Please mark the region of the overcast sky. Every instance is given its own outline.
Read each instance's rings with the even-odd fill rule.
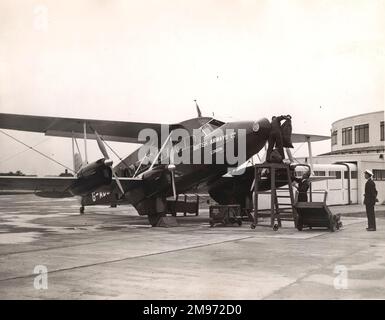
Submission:
[[[384,109],[385,91],[385,1],[367,0],[344,1],[328,0],[293,0],[289,1],[245,0],[174,0],[142,1],[112,0],[54,1],[0,0],[0,112],[100,119],[172,123],[196,116],[193,100],[197,99],[204,115],[212,115],[226,121],[257,119],[278,114],[292,114],[295,132],[330,135],[331,122],[347,116]],[[0,134],[0,172],[20,169],[27,173],[56,174],[63,169]],[[7,131],[29,144],[39,144],[38,149],[71,166],[71,139],[48,138],[41,134],[36,134]],[[327,152],[330,148],[330,141],[313,145],[315,153]],[[134,146],[113,144],[121,156],[127,155]],[[91,142],[89,158],[100,158],[95,142]],[[303,154],[307,147],[302,147],[296,155]]]

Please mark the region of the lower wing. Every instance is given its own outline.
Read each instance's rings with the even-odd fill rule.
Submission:
[[[70,197],[74,196],[69,192],[71,185],[78,179],[75,177],[38,177],[16,176],[0,176],[0,193],[5,194],[20,193],[20,191],[27,191],[35,193],[40,196],[51,198],[61,198]],[[119,180],[125,192],[141,185],[142,179],[119,177]],[[111,184],[100,187],[95,191],[110,191],[117,188],[116,181],[112,180]]]
[[[68,190],[71,185],[76,179],[75,177],[41,177],[11,176],[0,176],[0,192],[9,194],[13,192],[18,193],[17,191],[28,191],[39,194],[43,196],[46,195],[53,198],[72,197],[72,195]]]

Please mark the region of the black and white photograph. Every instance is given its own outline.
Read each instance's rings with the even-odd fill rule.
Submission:
[[[246,317],[242,302],[268,300],[385,300],[385,165],[384,118],[385,92],[385,0],[79,0],[0,0],[0,300],[147,300],[138,312],[144,317],[193,315]],[[169,303],[184,300],[184,306]]]

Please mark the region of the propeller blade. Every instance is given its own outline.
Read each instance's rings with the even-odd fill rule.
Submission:
[[[124,190],[119,180],[117,175],[116,175],[114,171],[112,171],[113,176],[119,189],[123,196],[125,194]]]
[[[106,149],[105,146],[97,132],[96,130],[95,132],[97,143],[101,152],[106,160],[110,158],[109,157]]]
[[[175,173],[174,156],[174,148],[171,148],[170,157],[170,164],[168,167],[169,172],[170,170],[171,175],[171,179],[173,192],[174,200],[178,199],[177,198],[176,190],[175,179]]]
[[[254,178],[253,180],[250,188],[250,192],[252,192],[254,190],[255,180]]]
[[[172,185],[174,200],[178,199],[177,198],[176,190],[175,179],[175,174],[174,170],[171,170],[171,177]]]

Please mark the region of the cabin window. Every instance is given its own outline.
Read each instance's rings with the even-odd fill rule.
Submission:
[[[385,181],[385,170],[380,170],[374,169],[373,172],[373,180],[378,181]]]
[[[326,176],[326,172],[324,171],[314,171],[314,175],[317,176]]]
[[[358,178],[357,171],[351,171],[351,178],[353,179],[357,179]]]
[[[342,145],[348,145],[352,144],[352,127],[347,127],[349,128],[343,128],[342,131]]]
[[[341,171],[329,171],[329,176],[335,176],[335,179],[341,179]]]
[[[349,179],[349,171],[344,171],[344,179]]]
[[[338,131],[337,130],[333,130],[335,131],[332,131],[331,137],[331,141],[332,145],[336,145],[338,140],[337,139],[337,135]]]
[[[358,125],[354,127],[355,131],[355,143],[365,143],[369,142],[369,124],[366,124],[362,125]]]
[[[380,126],[380,140],[383,141],[384,141],[384,132],[385,134],[384,129],[384,121],[381,121]]]

